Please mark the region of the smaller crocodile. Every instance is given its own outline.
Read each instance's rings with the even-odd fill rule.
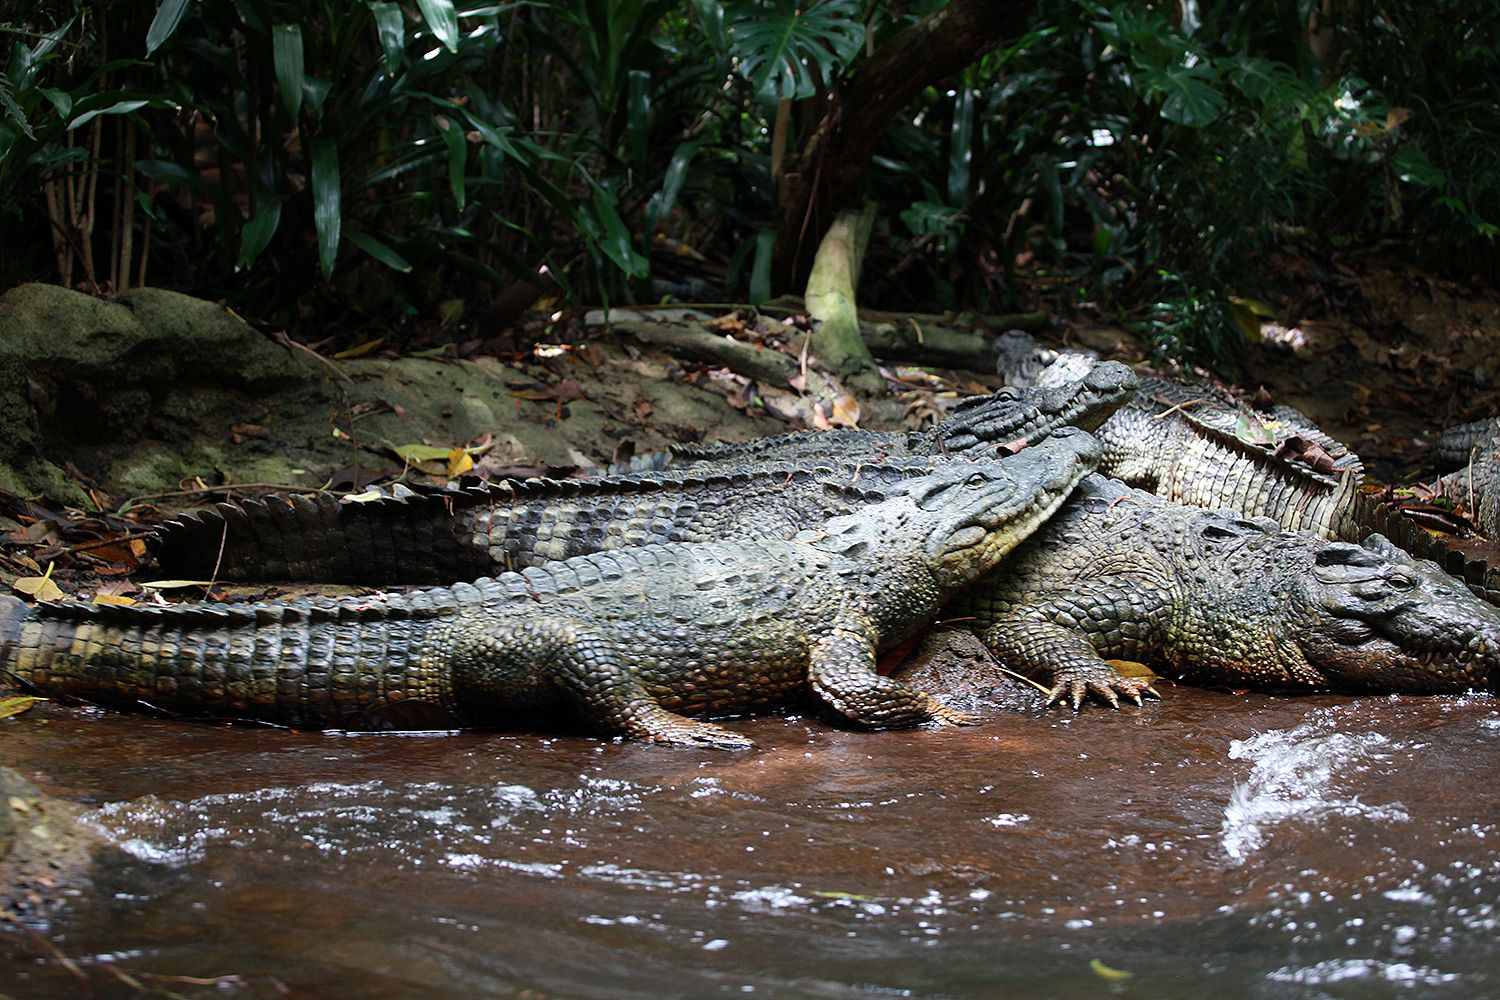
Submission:
[[[1444,430],[1436,442],[1434,454],[1440,469],[1457,469],[1441,478],[1440,487],[1444,494],[1465,504],[1481,533],[1491,541],[1500,540],[1500,418],[1486,418]]]
[[[741,748],[750,743],[727,729],[683,715],[732,715],[782,706],[809,692],[854,724],[877,728],[963,720],[935,700],[876,673],[876,654],[928,624],[944,600],[989,569],[1050,516],[1098,459],[1098,443],[1084,432],[1066,429],[1002,462],[952,463],[902,485],[886,500],[788,539],[653,545],[583,556],[447,588],[351,599],[139,607],[67,603],[30,608],[15,598],[0,596],[0,668],[40,691],[128,709],[148,705],[179,714],[266,721],[302,727],[405,727],[525,725],[555,711],[569,711],[596,731],[669,744]]]
[[[1309,530],[1329,538],[1358,539],[1363,533],[1353,514],[1363,470],[1358,456],[1320,429],[1306,416],[1289,406],[1261,412],[1214,388],[1155,377],[1143,377],[1134,397],[1112,414],[1095,432],[1103,448],[1100,472],[1170,500],[1211,509],[1227,508],[1252,516],[1268,516],[1286,530]],[[1083,365],[1094,363],[1087,354],[1050,351],[1031,341],[1036,357],[1054,359],[1028,380],[1038,388],[1065,384]],[[1018,365],[1025,354],[1014,340],[1007,364]]]
[[[673,446],[666,459],[671,468],[711,466],[725,468],[775,462],[840,462],[918,456],[976,459],[1003,453],[1044,437],[1050,428],[1067,425],[1092,431],[1135,393],[1138,378],[1125,364],[1102,361],[1079,378],[1046,389],[1009,389],[963,399],[945,419],[926,431],[885,432],[862,430],[801,431],[744,442]]]
[[[748,538],[780,538],[885,497],[899,481],[930,473],[945,459],[924,453],[884,458],[893,441],[914,437],[863,432],[826,432],[792,436],[791,457],[732,468],[710,463],[589,480],[470,482],[454,489],[396,487],[340,499],[328,494],[224,503],[161,524],[151,544],[159,569],[171,578],[231,580],[295,579],[367,584],[450,583],[588,553],[650,543]],[[1109,365],[1094,376],[1054,390],[981,397],[962,406],[941,439],[974,452],[980,438],[1039,441],[1070,420],[1095,427],[1126,398],[1134,377],[1124,366]],[[764,451],[779,455],[775,438]],[[811,457],[813,451],[827,451],[830,457]]]
[[[1155,692],[1140,678],[1122,677],[1105,659],[1144,662],[1170,677],[1213,687],[1433,693],[1495,688],[1500,682],[1500,611],[1477,598],[1434,563],[1413,558],[1377,534],[1358,545],[1276,530],[1276,523],[1174,504],[1096,475],[1088,478],[1054,519],[985,579],[965,590],[946,614],[972,617],[972,627],[1003,664],[1050,684],[1053,701],[1069,697],[1076,708],[1089,694],[1117,706],[1120,694],[1135,699]]]

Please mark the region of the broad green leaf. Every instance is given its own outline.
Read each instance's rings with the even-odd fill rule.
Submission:
[[[1431,162],[1424,150],[1418,145],[1408,143],[1401,146],[1395,154],[1393,163],[1401,180],[1422,187],[1442,187],[1447,179],[1444,171]]]
[[[771,297],[771,272],[775,233],[774,229],[765,228],[757,232],[754,258],[748,292],[749,300],[752,305],[758,305]]]
[[[200,180],[197,174],[174,162],[158,160],[137,160],[134,164],[134,170],[149,178],[164,183],[185,186],[196,186]]]
[[[393,249],[384,243],[367,233],[358,231],[348,233],[348,240],[381,263],[399,272],[408,273],[412,271],[412,265]]]
[[[148,57],[175,32],[188,6],[189,0],[162,0],[148,29],[146,40],[146,53]]]
[[[449,0],[418,0],[418,5],[427,24],[439,41],[451,52],[457,52],[459,36],[458,19],[453,3]]]
[[[771,105],[787,99],[800,99],[815,96],[819,83],[831,81],[863,48],[865,37],[861,0],[814,0],[801,7],[781,4],[770,10],[750,0],[740,0],[726,7],[725,18],[730,53],[738,59],[740,72],[750,83],[758,99]]]
[[[325,280],[331,277],[337,258],[342,220],[342,214],[338,148],[335,140],[324,138],[312,140],[311,147],[312,171],[311,182],[320,265]]]
[[[126,114],[145,106],[148,102],[144,100],[122,100],[107,107],[86,111],[69,123],[68,129],[73,130],[101,115],[118,114]]]
[[[73,107],[73,99],[71,95],[56,88],[37,88],[37,92],[43,95],[53,106],[62,119],[67,119]]]
[[[651,88],[650,74],[644,70],[631,70],[628,74],[627,97],[627,135],[629,140],[631,163],[635,165],[646,165],[648,158],[648,142],[650,134]]]
[[[959,89],[955,102],[953,123],[950,138],[947,185],[948,203],[956,207],[968,205],[970,198],[971,164],[973,154],[974,112],[974,88],[964,86]]]
[[[664,175],[661,189],[653,194],[647,204],[644,215],[647,235],[653,235],[661,222],[668,217],[679,196],[689,167],[701,144],[695,140],[681,143],[671,157]]]
[[[644,277],[649,272],[649,261],[634,249],[630,234],[617,212],[615,195],[596,183],[593,198],[594,219],[601,228],[598,240],[599,248],[619,269],[632,278]]]
[[[274,235],[279,225],[283,200],[279,198],[269,198],[262,205],[257,213],[242,227],[240,247],[235,266],[237,271],[253,267],[256,260]]]
[[[719,51],[725,51],[730,47],[725,26],[725,4],[716,0],[693,0],[693,5],[699,15],[711,46]]]
[[[388,0],[381,0],[381,2],[371,2],[368,6],[376,25],[378,37],[384,53],[387,73],[394,74],[401,64],[404,54],[405,39],[404,32],[404,18],[399,5]]]
[[[332,89],[332,82],[311,76],[307,76],[304,81],[303,92],[304,101],[309,114],[315,119],[320,119],[325,101]]]
[[[465,168],[467,153],[467,145],[464,131],[456,121],[438,114],[435,119],[438,130],[442,135],[447,147],[448,155],[448,171],[450,186],[457,208],[461,212],[466,205],[465,190]]]
[[[273,54],[275,73],[283,104],[294,124],[297,120],[303,99],[304,73],[304,48],[300,24],[278,24],[273,26]]]
[[[1227,106],[1226,99],[1215,85],[1217,77],[1205,66],[1201,64],[1191,67],[1179,67],[1154,76],[1154,88],[1165,95],[1160,114],[1169,121],[1192,127],[1200,127],[1211,123],[1221,115]]]

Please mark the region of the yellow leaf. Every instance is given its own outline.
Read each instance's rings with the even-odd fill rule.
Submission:
[[[462,320],[465,310],[465,300],[458,298],[446,300],[440,303],[437,310],[439,320],[442,327],[447,327]]]
[[[360,357],[369,353],[382,344],[386,338],[382,336],[346,350],[338,352],[333,355],[333,359],[350,359]]]
[[[0,719],[12,717],[26,711],[38,702],[47,701],[45,698],[29,696],[19,696],[0,699]]]
[[[16,591],[33,597],[41,601],[56,601],[63,600],[67,597],[50,578],[55,565],[49,562],[46,572],[41,577],[24,577],[16,579],[11,587]]]
[[[165,580],[161,581],[142,582],[138,585],[142,587],[155,590],[161,590],[180,589],[192,587],[206,587],[211,585],[210,581],[182,580]]]
[[[389,496],[381,491],[372,489],[361,493],[347,495],[340,499],[342,502],[353,503],[362,503],[375,502],[386,499]]]
[[[466,450],[462,448],[454,448],[447,454],[447,474],[449,478],[455,478],[472,469],[475,463]]]
[[[97,594],[93,599],[93,603],[103,605],[132,606],[139,603],[133,599],[122,595],[102,594]]]
[[[1133,977],[1133,973],[1110,967],[1097,958],[1090,960],[1090,968],[1095,974],[1108,981],[1117,981]]]
[[[431,461],[447,461],[452,449],[418,444],[397,445],[392,448],[395,454],[404,461],[414,464]]]

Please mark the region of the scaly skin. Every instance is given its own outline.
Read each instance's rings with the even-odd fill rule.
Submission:
[[[1011,389],[963,400],[948,418],[925,432],[882,432],[855,430],[795,432],[747,442],[674,446],[670,456],[670,467],[731,467],[774,462],[842,462],[922,455],[974,459],[992,456],[1041,439],[1054,427],[1073,426],[1092,431],[1134,394],[1138,379],[1129,368],[1117,362],[1101,362],[1081,378],[1047,389]]]
[[[180,714],[256,719],[298,726],[495,726],[530,722],[540,713],[567,709],[598,731],[665,743],[741,748],[749,742],[720,727],[683,716],[764,711],[811,691],[848,720],[870,728],[963,720],[928,696],[876,674],[876,654],[926,624],[952,592],[982,575],[1051,514],[1097,459],[1097,443],[1085,433],[1067,430],[1002,462],[954,464],[905,484],[884,501],[786,541],[747,541],[649,546],[579,557],[466,585],[393,596],[326,601],[136,608],[67,604],[28,608],[13,598],[0,599],[0,663],[20,680],[44,692],[128,708],[145,703]]]
[[[1465,505],[1479,530],[1490,540],[1500,539],[1500,418],[1489,418],[1446,429],[1435,444],[1435,457],[1442,468],[1458,468],[1440,480],[1442,491]]]
[[[670,470],[591,480],[517,480],[470,484],[454,489],[396,487],[395,492],[350,501],[327,494],[226,503],[162,524],[152,542],[158,567],[168,577],[183,579],[257,580],[296,579],[377,585],[450,583],[539,565],[584,554],[649,544],[791,537],[799,531],[889,497],[906,480],[933,473],[943,460],[920,457],[816,467],[789,462],[735,470]]]
[[[1054,700],[1069,696],[1076,708],[1089,693],[1111,703],[1153,692],[1143,681],[1120,676],[1105,659],[1145,662],[1164,675],[1198,684],[1232,687],[1433,693],[1495,688],[1500,676],[1500,614],[1430,562],[1414,559],[1375,534],[1360,546],[1275,530],[1275,524],[1172,504],[1098,476],[1090,476],[1053,520],[1021,547],[994,573],[965,591],[946,614],[975,617],[973,627],[1003,664],[1051,683]]]

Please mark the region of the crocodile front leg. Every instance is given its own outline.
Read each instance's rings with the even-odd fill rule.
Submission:
[[[878,674],[875,642],[863,629],[837,628],[816,638],[812,645],[809,678],[812,689],[823,701],[852,722],[871,729],[910,727],[931,721],[948,724],[970,724],[976,721],[973,717],[949,708],[930,695]]]
[[[983,634],[984,643],[1004,665],[1049,684],[1048,703],[1053,704],[1068,698],[1076,711],[1090,695],[1118,709],[1121,695],[1141,705],[1143,695],[1161,697],[1147,679],[1125,677],[1104,661],[1104,656],[1132,657],[1139,653],[1121,633],[1144,634],[1149,623],[1121,612],[1140,612],[1138,607],[1119,608],[1076,594],[1073,599],[1050,601],[1043,605],[1022,607],[994,622]]]

